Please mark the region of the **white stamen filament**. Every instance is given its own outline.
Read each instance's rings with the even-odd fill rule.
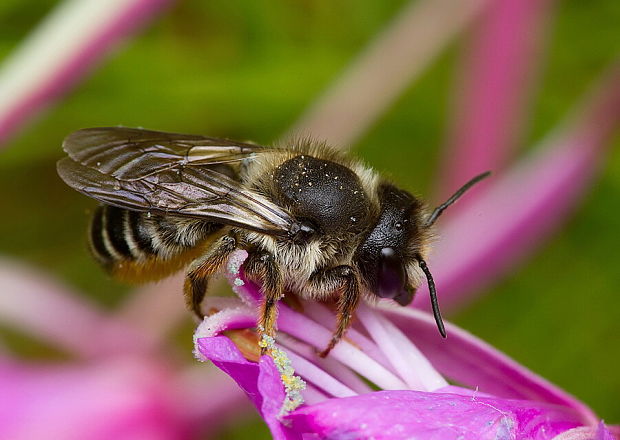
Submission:
[[[408,364],[407,358],[402,349],[391,336],[378,316],[365,306],[361,305],[356,312],[359,320],[377,344],[384,352],[402,379],[403,379],[410,389],[422,391],[426,391],[426,388],[419,376],[415,365]]]
[[[303,398],[306,405],[311,405],[327,400],[329,396],[320,391],[315,387],[311,384],[306,384],[306,388],[302,392]]]
[[[357,394],[364,394],[373,391],[371,387],[365,382],[353,371],[339,362],[329,357],[323,358],[318,357],[316,350],[308,345],[289,336],[281,332],[278,336],[278,343],[308,360],[316,364],[328,374],[352,390]]]
[[[350,341],[362,351],[379,363],[385,368],[396,374],[395,370],[385,354],[376,344],[375,342],[352,327],[347,332],[345,336],[346,340]],[[308,316],[317,322],[322,323],[329,328],[335,328],[336,324],[336,318],[333,312],[329,310],[326,306],[316,302],[306,302],[304,305],[304,315]]]
[[[295,368],[296,373],[302,377],[307,381],[313,384],[322,391],[334,397],[346,397],[358,395],[357,393],[330,375],[320,367],[291,350],[283,349],[291,361]]]
[[[405,389],[406,385],[401,379],[369,356],[347,341],[343,340],[336,345],[329,355],[350,368],[383,389],[390,390]],[[279,324],[281,330],[305,342],[318,349],[323,349],[331,338],[331,331],[301,314],[295,313],[285,307],[281,307]]]
[[[433,391],[448,385],[447,381],[442,377],[415,345],[405,334],[382,315],[363,304],[358,310],[358,317],[376,343],[379,348],[383,350],[399,372],[401,376],[414,390]],[[422,388],[413,388],[419,386]]]

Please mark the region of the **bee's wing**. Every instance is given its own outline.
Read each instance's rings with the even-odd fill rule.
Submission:
[[[164,170],[184,166],[212,165],[235,162],[251,157],[254,153],[268,151],[263,147],[258,145],[202,136],[162,132],[122,127],[104,127],[79,130],[69,135],[63,142],[63,148],[73,160],[85,166],[96,169],[103,173],[122,180],[137,180]]]
[[[63,147],[70,156],[59,161],[57,166],[60,177],[71,187],[89,196],[107,204],[134,210],[194,217],[276,235],[290,232],[294,223],[289,214],[262,196],[245,188],[237,181],[211,168],[213,165],[237,161],[248,158],[253,154],[267,150],[259,146],[199,136],[175,134],[124,128],[97,128],[81,130],[72,134],[65,140]]]

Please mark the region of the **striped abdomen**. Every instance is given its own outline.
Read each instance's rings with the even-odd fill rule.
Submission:
[[[222,225],[184,217],[153,215],[146,212],[132,211],[103,204],[97,208],[92,219],[89,231],[89,240],[90,248],[97,261],[115,276],[132,281],[147,281],[161,278],[179,270],[204,251],[202,244],[211,235],[222,227]]]

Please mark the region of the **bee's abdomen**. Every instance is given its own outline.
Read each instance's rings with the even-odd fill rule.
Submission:
[[[127,278],[145,278],[157,278],[175,270],[182,263],[178,258],[194,249],[210,235],[222,227],[222,225],[189,218],[156,215],[105,205],[97,207],[92,219],[89,232],[90,248],[95,258],[110,272],[124,272],[121,276]],[[159,266],[150,275],[145,273],[155,265]]]

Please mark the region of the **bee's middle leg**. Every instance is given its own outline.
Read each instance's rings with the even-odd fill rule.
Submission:
[[[261,314],[259,322],[259,333],[262,339],[263,334],[274,338],[277,313],[277,301],[283,297],[284,291],[284,285],[282,273],[280,269],[277,265],[274,257],[271,253],[264,251],[257,251],[250,254],[243,266],[245,274],[251,279],[260,283],[262,292],[264,299],[261,308]],[[263,347],[262,351],[263,355],[267,350]]]
[[[203,257],[196,260],[191,264],[185,278],[184,288],[184,292],[187,308],[195,314],[200,319],[204,319],[204,313],[202,312],[201,305],[206,293],[207,288],[210,277],[221,269],[237,246],[237,241],[233,235],[224,235],[214,242],[210,250]]]
[[[350,325],[353,313],[359,302],[360,296],[360,291],[359,282],[354,269],[350,266],[344,265],[319,271],[315,273],[311,276],[310,281],[315,289],[326,291],[337,291],[340,293],[337,304],[337,326],[327,347],[318,355],[325,358],[340,340]]]

